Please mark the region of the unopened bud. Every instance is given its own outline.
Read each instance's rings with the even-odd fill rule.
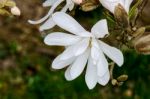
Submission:
[[[133,43],[136,50],[138,52],[142,54],[149,55],[150,53],[150,34],[146,34],[148,35],[144,35],[135,40],[134,43]]]
[[[143,35],[145,31],[145,27],[140,27],[142,28],[138,28],[134,33],[133,31],[133,35],[131,36],[136,37]]]
[[[111,81],[112,85],[116,86],[114,85],[118,85],[118,81],[115,79],[114,79]]]
[[[115,7],[114,15],[116,20],[119,25],[125,28],[128,27],[129,24],[128,15],[127,13],[121,4],[117,4],[119,5]]]
[[[95,9],[99,6],[99,1],[97,0],[88,0],[84,2],[81,4],[81,10],[86,12],[91,11]]]
[[[122,75],[117,78],[117,79],[119,82],[123,82],[127,80],[128,79],[128,75]]]
[[[11,12],[13,15],[20,16],[21,14],[21,13],[20,9],[16,6],[15,6],[11,8]]]

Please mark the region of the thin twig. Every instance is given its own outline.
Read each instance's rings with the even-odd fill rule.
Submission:
[[[110,65],[110,79],[113,80],[113,72],[115,64],[116,63],[112,62],[108,65]]]

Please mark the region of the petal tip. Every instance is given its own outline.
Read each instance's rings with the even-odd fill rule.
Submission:
[[[33,24],[34,22],[32,20],[28,20],[28,23]]]
[[[94,89],[94,88],[96,85],[95,86],[91,85],[87,85],[88,89],[90,90]]]

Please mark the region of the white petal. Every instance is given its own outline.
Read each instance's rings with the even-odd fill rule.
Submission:
[[[121,4],[125,9],[128,14],[130,6],[133,1],[134,0],[99,0],[103,6],[111,12],[114,13],[115,7],[119,4]]]
[[[60,27],[64,29],[65,29],[65,30],[77,35],[89,35],[88,32],[84,32],[86,31],[77,21],[67,14],[63,12],[57,12],[53,14],[52,17],[56,24]]]
[[[97,64],[97,63],[99,59],[99,54],[100,56],[99,52],[99,48],[100,50],[98,42],[97,43],[96,39],[93,38],[92,41],[91,46],[92,44],[91,51],[91,56],[93,60],[93,63],[96,64]]]
[[[101,41],[99,41],[101,47],[104,53],[111,59],[119,66],[123,65],[124,60],[122,52],[118,49],[114,47],[112,47]]]
[[[73,10],[75,4],[73,2],[69,5],[69,9],[70,11]]]
[[[51,17],[47,20],[46,21],[43,25],[41,25],[39,30],[42,31],[47,30],[52,28],[56,25],[54,21],[53,21]]]
[[[104,75],[105,76],[99,77],[98,78],[98,83],[104,86],[108,83],[110,78],[110,74],[108,70]]]
[[[51,6],[58,0],[46,0],[43,4],[44,7]]]
[[[66,0],[68,6],[70,11],[74,8],[74,2],[71,0]]]
[[[27,21],[31,24],[38,24],[44,22],[47,18],[51,17],[51,16],[53,13],[55,9],[63,0],[57,0],[50,9],[48,13],[46,14],[48,15],[46,15],[42,18],[41,19],[36,21],[29,20]]]
[[[61,69],[71,64],[72,64],[75,59],[75,57],[70,58],[66,60],[61,60],[60,58],[62,54],[58,56],[57,56],[52,63],[52,68],[55,69]]]
[[[78,43],[68,47],[63,53],[62,57],[60,58],[63,60],[65,60],[73,56],[77,56],[81,54],[86,51],[86,50],[88,47],[89,43],[89,39],[86,38],[82,40],[78,42]]]
[[[75,53],[74,52],[75,56],[77,56],[81,54],[88,48],[89,44],[89,42],[90,38],[86,38],[82,40],[77,44],[76,43],[74,51]]]
[[[91,57],[89,57],[87,68],[85,76],[85,80],[87,85],[89,89],[92,89],[96,86],[97,82],[97,69],[95,65],[94,66],[93,61]]]
[[[71,78],[75,79],[76,78],[82,73],[86,65],[88,58],[89,54],[89,50],[88,50],[79,56],[77,58],[71,66],[70,72],[71,76]]]
[[[59,58],[62,60],[66,60],[74,56],[75,56],[74,53],[74,51],[75,45],[71,45],[73,46],[68,46],[64,52],[63,52],[61,57]]]
[[[81,38],[77,36],[73,35],[60,32],[53,32],[55,33],[51,33],[46,36],[44,40],[45,44],[49,45],[53,45],[66,46],[74,44],[81,40]]]
[[[69,6],[66,4],[61,10],[60,12],[66,12],[68,10]]]
[[[71,67],[69,66],[65,72],[65,76],[66,80],[70,81],[74,79],[71,77],[70,71]]]
[[[96,39],[92,39],[92,43],[91,54],[93,61],[94,64],[97,65],[97,75],[101,77],[102,76],[107,72],[108,68],[108,63],[101,49],[97,40]]]
[[[99,0],[102,5],[111,12],[114,13],[115,7],[120,3],[121,3],[122,0]]]
[[[99,53],[99,59],[97,65],[97,73],[99,77],[102,77],[108,70],[108,63],[102,51],[100,49],[98,55]]]
[[[35,21],[29,20],[27,21],[31,24],[39,24],[43,22],[50,16],[49,13],[48,14],[44,16],[44,17],[39,20]]]
[[[99,21],[93,26],[93,28],[91,30],[92,34],[94,34],[96,38],[102,38],[107,34],[109,34],[108,29],[107,23],[106,19],[104,19]]]

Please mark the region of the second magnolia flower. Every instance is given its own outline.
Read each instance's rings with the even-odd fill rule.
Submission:
[[[108,31],[107,22],[105,19],[99,21],[92,27],[91,32],[86,31],[79,23],[70,16],[62,12],[57,12],[52,15],[52,17],[53,21],[60,27],[69,32],[70,33],[57,32],[51,33],[46,36],[44,40],[44,41],[47,45],[51,45],[64,46],[66,47],[65,51],[61,54],[54,60],[52,64],[52,68],[57,69],[61,69],[67,67],[67,69],[65,73],[65,78],[70,81],[76,78],[82,73],[85,68],[85,67],[87,63],[87,67],[85,76],[85,80],[87,85],[89,89],[93,89],[97,83],[101,84],[102,85],[106,85],[108,82],[110,78],[108,63],[106,59],[105,55],[115,62],[120,67],[123,63],[124,59],[123,60],[123,55],[121,51],[115,48],[108,45],[99,39],[104,37],[105,35],[109,34]]]
[[[114,13],[115,9],[115,7],[119,5],[119,4],[124,8],[127,13],[129,12],[129,10],[130,6],[133,1],[134,0],[99,0],[102,5],[112,13]]]

